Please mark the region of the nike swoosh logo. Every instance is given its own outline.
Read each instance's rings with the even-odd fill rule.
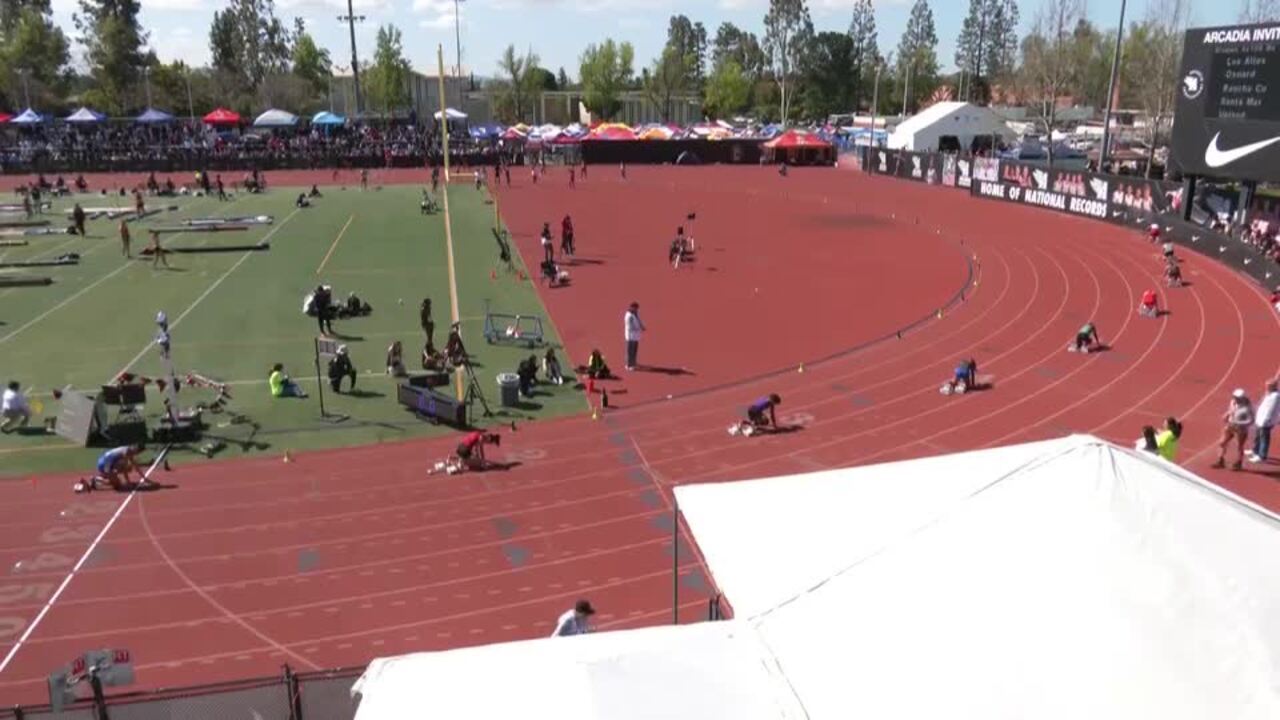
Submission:
[[[1217,144],[1221,133],[1216,133],[1205,151],[1204,159],[1207,166],[1213,168],[1218,168],[1224,166],[1280,141],[1280,136],[1227,150],[1220,150]]]

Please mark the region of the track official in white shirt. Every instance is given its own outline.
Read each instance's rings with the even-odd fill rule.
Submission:
[[[588,600],[583,599],[577,601],[574,608],[564,613],[559,617],[556,628],[551,637],[559,637],[586,634],[592,631],[588,620],[596,611]]]
[[[638,314],[638,302],[632,302],[624,316],[624,338],[626,342],[626,370],[635,370],[637,366],[638,345],[642,334],[646,329]]]
[[[26,426],[29,422],[31,413],[25,397],[21,392],[19,382],[11,381],[3,393],[0,411],[3,421],[0,425],[0,430],[6,433],[18,428]]]

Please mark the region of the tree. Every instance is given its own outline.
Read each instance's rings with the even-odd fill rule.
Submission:
[[[1189,12],[1186,0],[1154,0],[1149,6],[1147,18],[1130,29],[1123,54],[1124,74],[1147,118],[1145,135],[1148,146],[1147,173],[1151,173],[1156,145],[1160,142],[1172,120],[1172,113],[1180,80],[1181,51],[1184,31]]]
[[[634,73],[633,69],[634,49],[629,42],[617,43],[609,38],[599,45],[592,44],[587,46],[580,58],[580,72],[579,76],[583,91],[583,103],[589,111],[605,119],[611,118],[621,106],[620,96],[630,83]]]
[[[410,70],[410,64],[404,56],[401,31],[393,24],[379,26],[376,37],[373,65],[367,72],[370,101],[371,105],[380,106],[383,110],[385,116],[389,117],[398,109],[403,108],[409,104],[408,81]]]
[[[557,87],[561,90],[566,90],[570,89],[571,82],[564,68],[560,66],[556,80]]]
[[[1110,81],[1110,67],[1115,44],[1115,36],[1113,30],[1103,34],[1088,19],[1080,19],[1072,33],[1074,61],[1078,73],[1070,92],[1084,103],[1097,108],[1105,107]]]
[[[235,13],[229,8],[222,11],[215,11],[210,25],[209,40],[212,67],[219,72],[241,78],[244,72],[241,63],[241,50],[240,31]]]
[[[800,100],[804,115],[812,119],[822,119],[832,114],[849,112],[853,107],[853,95],[855,79],[854,44],[852,39],[847,33],[823,32],[817,34],[810,42],[802,60]]]
[[[712,65],[713,69],[728,60],[732,60],[738,64],[742,72],[753,82],[761,76],[766,64],[766,57],[755,34],[741,30],[731,23],[726,22],[721,24],[717,31],[712,48]]]
[[[688,72],[694,83],[699,85],[705,80],[706,59],[708,40],[706,29],[701,22],[693,23],[683,14],[670,17],[666,47],[674,49],[676,53],[684,58],[684,64],[690,68]]]
[[[332,62],[328,51],[318,47],[312,37],[306,31],[302,18],[296,18],[292,52],[292,73],[306,83],[315,97],[326,94],[331,74]]]
[[[956,42],[955,65],[968,74],[979,100],[986,100],[991,80],[1005,78],[1014,68],[1018,47],[1017,27],[1020,13],[1016,0],[970,0],[969,9]]]
[[[1051,167],[1054,161],[1052,134],[1056,127],[1056,111],[1059,98],[1070,89],[1078,76],[1078,69],[1073,47],[1072,33],[1084,13],[1083,0],[1044,0],[1035,18],[1031,31],[1022,44],[1022,64],[1020,82],[1028,105],[1037,114],[1035,120],[1041,124],[1048,139],[1048,162]]]
[[[141,96],[139,75],[148,58],[144,51],[149,35],[141,29],[138,18],[141,7],[140,0],[79,0],[79,10],[72,16],[75,26],[80,34],[80,43],[85,47],[85,60],[94,82],[93,90],[85,98],[107,110],[125,114],[130,106],[131,96]]]
[[[779,118],[784,125],[788,120],[794,91],[792,75],[799,66],[808,43],[813,34],[813,26],[805,0],[770,0],[769,9],[764,20],[764,37],[763,48],[767,54],[774,81],[778,88],[779,100]]]
[[[872,0],[855,0],[852,17],[848,31],[848,35],[852,43],[852,109],[856,110],[861,107],[863,97],[873,93],[864,93],[867,86],[873,82],[877,67],[881,60],[878,47],[878,40]]]
[[[504,104],[510,108],[512,120],[519,122],[526,118],[526,110],[532,110],[532,95],[538,91],[537,82],[542,79],[536,73],[540,59],[530,48],[523,56],[518,55],[513,45],[508,45],[499,61],[499,67],[504,77],[499,87],[505,97]]]
[[[734,58],[730,57],[715,64],[705,87],[704,110],[708,116],[715,118],[728,117],[746,108],[750,98],[752,81]]]
[[[903,77],[907,104],[919,107],[918,98],[928,98],[937,83],[938,63],[936,53],[937,39],[933,15],[927,0],[916,0],[910,12],[906,28],[899,42],[897,53],[899,74]]]
[[[210,28],[210,48],[213,66],[227,76],[227,81],[235,83],[236,95],[250,97],[263,90],[269,104],[275,99],[273,91],[283,84],[278,81],[263,87],[269,77],[282,75],[288,72],[292,56],[291,45],[294,40],[289,31],[275,14],[274,0],[231,0],[228,7],[215,13]]]
[[[1280,0],[1244,0],[1239,16],[1239,22],[1244,23],[1257,23],[1274,22],[1280,19]]]
[[[0,96],[10,108],[28,104],[38,107],[61,99],[66,81],[64,71],[69,59],[69,43],[64,33],[53,21],[46,2],[44,9],[30,6],[11,11],[6,8],[0,21]]]
[[[685,94],[693,80],[693,58],[683,53],[676,47],[669,44],[655,61],[651,71],[646,69],[643,81],[643,89],[646,96],[658,109],[663,122],[671,120],[673,99]]]

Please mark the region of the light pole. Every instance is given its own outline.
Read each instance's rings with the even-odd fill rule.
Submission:
[[[146,95],[146,105],[147,109],[152,109],[152,98],[150,80],[152,69],[149,65],[143,68],[144,80]]]
[[[871,126],[871,134],[870,145],[875,148],[876,142],[876,138],[875,134],[878,111],[878,98],[879,88],[882,66],[878,61],[876,67],[875,82],[873,92]]]
[[[17,72],[23,80],[24,98],[27,109],[31,109],[31,103],[29,93],[29,84],[28,80],[31,72],[30,68],[19,68]]]
[[[338,16],[339,21],[346,22],[348,25],[351,48],[353,83],[354,87],[355,113],[356,118],[360,115],[361,99],[358,60],[354,25],[357,21],[362,22],[367,18],[362,15],[358,16],[354,15],[352,0],[347,0],[348,14]]]
[[[911,78],[912,64],[908,63],[905,67],[902,117],[905,119],[907,116],[908,101],[910,92],[910,82]]]
[[[454,0],[455,10],[455,36],[456,58],[455,75],[457,79],[459,94],[459,104],[458,111],[466,112],[464,108],[465,103],[463,93],[461,66],[460,18],[460,11],[459,4],[464,0]]]
[[[1097,172],[1105,172],[1104,168],[1106,164],[1109,151],[1110,135],[1110,126],[1122,49],[1123,27],[1126,5],[1126,0],[1121,0],[1119,22],[1114,50],[1104,117],[1103,137],[1099,155]]]

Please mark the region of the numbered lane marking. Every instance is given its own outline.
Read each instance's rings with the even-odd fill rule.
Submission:
[[[16,584],[0,585],[0,605],[9,605],[30,602],[44,602],[53,594],[55,583],[30,583],[28,584]]]

